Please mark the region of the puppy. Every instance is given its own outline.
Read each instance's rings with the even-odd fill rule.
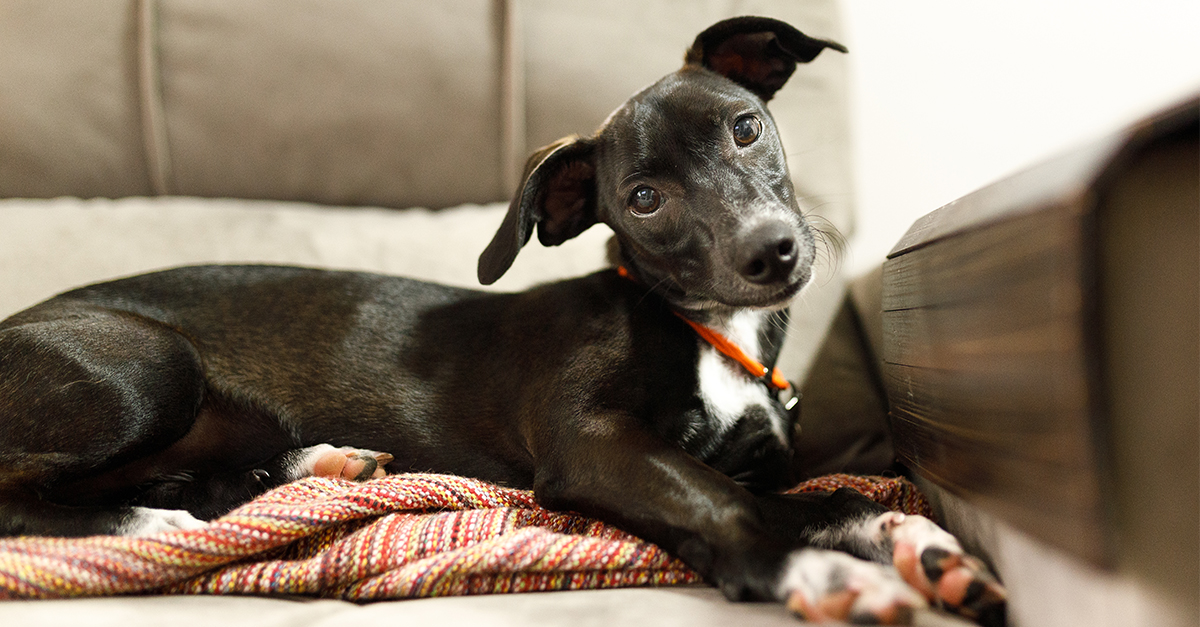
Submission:
[[[921,517],[891,513],[853,491],[790,496],[772,494],[788,484],[795,395],[774,369],[789,302],[813,276],[814,236],[798,205],[775,124],[765,105],[796,69],[838,43],[812,38],[777,20],[746,17],[722,21],[699,34],[680,69],[629,99],[592,136],[561,139],[530,157],[521,189],[478,265],[479,280],[489,285],[503,274],[535,231],[543,245],[559,245],[600,221],[614,230],[619,268],[511,294],[483,293],[395,277],[288,267],[189,267],[84,287],[53,298],[0,323],[0,532],[7,534],[134,534],[198,526],[271,487],[315,472],[363,480],[386,472],[439,471],[533,490],[540,504],[600,518],[658,544],[687,563],[732,599],[780,599],[813,619],[902,620],[932,599],[970,615],[999,616],[1004,592],[952,537]]]

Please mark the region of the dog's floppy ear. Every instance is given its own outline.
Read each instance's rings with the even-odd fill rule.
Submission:
[[[573,136],[561,139],[536,151],[527,162],[522,187],[513,198],[506,215],[493,239],[478,259],[477,275],[481,284],[490,285],[500,278],[509,268],[520,250],[527,242],[536,223],[539,241],[545,246],[558,245],[581,233],[596,222],[596,201],[594,141]]]
[[[718,22],[699,34],[685,57],[685,64],[702,66],[716,72],[745,87],[767,101],[781,88],[794,71],[797,62],[806,63],[812,61],[824,49],[829,48],[845,53],[847,48],[836,42],[809,37],[785,22],[765,17],[738,17]]]

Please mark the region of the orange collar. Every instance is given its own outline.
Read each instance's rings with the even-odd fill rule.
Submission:
[[[697,334],[711,345],[718,351],[738,363],[756,379],[761,379],[776,390],[781,391],[791,389],[791,385],[777,368],[769,369],[760,362],[751,357],[736,344],[714,329],[696,322],[673,310],[674,314],[694,329]],[[616,268],[619,276],[627,279],[637,281],[623,265]]]

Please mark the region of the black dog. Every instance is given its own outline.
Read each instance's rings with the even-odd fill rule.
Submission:
[[[697,570],[732,599],[779,599],[812,617],[899,620],[931,598],[971,615],[1002,611],[1003,591],[952,537],[923,518],[890,513],[854,492],[785,497],[770,492],[787,484],[793,420],[787,383],[772,375],[789,300],[810,281],[815,239],[799,209],[773,119],[763,105],[802,63],[839,44],[811,38],[774,19],[737,17],[700,33],[680,69],[628,100],[593,137],[564,139],[532,155],[524,185],[479,263],[479,280],[488,285],[503,274],[536,228],[541,243],[556,246],[600,221],[613,228],[621,268],[513,294],[482,293],[387,276],[282,267],[198,267],[177,269],[76,289],[0,323],[0,534],[134,534],[193,527],[279,484],[313,473],[364,479],[387,472],[440,471],[534,490],[541,505],[597,516],[657,543]]]

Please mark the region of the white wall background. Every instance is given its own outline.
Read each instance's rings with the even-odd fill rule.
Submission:
[[[851,68],[856,187],[859,218],[844,267],[853,273],[878,264],[916,218],[996,179],[1098,135],[1200,89],[1200,0],[842,0]]]

